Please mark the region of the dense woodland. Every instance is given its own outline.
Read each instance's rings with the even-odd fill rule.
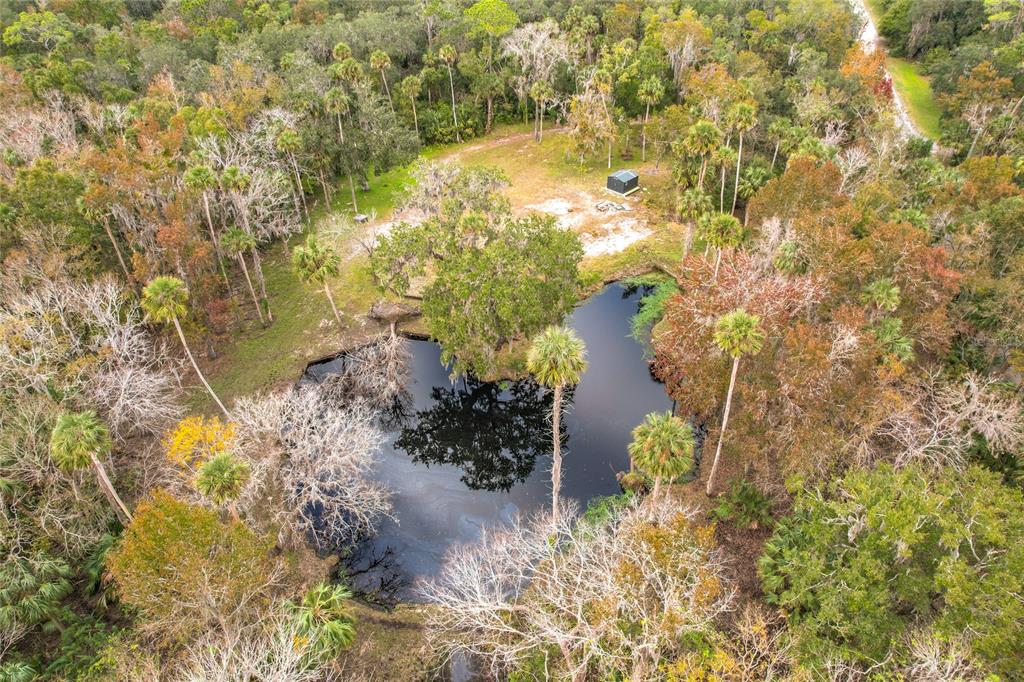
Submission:
[[[438,680],[455,654],[467,655],[484,680],[833,680],[1024,680],[1024,4],[1019,0],[878,0],[879,28],[892,55],[914,60],[931,80],[943,132],[935,141],[900,132],[884,52],[860,44],[860,16],[842,0],[3,0],[0,25],[0,682]],[[371,476],[388,413],[403,396],[409,354],[398,328],[417,314],[416,331],[437,340],[450,372],[492,378],[531,377],[551,395],[551,506],[451,551],[441,574],[418,585],[417,623],[402,623],[403,608],[351,591],[344,558],[390,514],[389,491]],[[588,362],[582,340],[561,324],[577,302],[611,279],[624,279],[647,292],[632,326],[677,408],[636,425],[622,494],[582,509],[561,497],[561,417]],[[564,169],[643,164],[652,180],[641,203],[667,232],[599,271],[578,236],[542,212],[521,213],[508,198],[513,179],[499,169],[430,160],[437,151],[512,129],[539,147],[557,137]],[[262,358],[245,360],[261,391],[220,396],[215,386],[235,343],[289,323],[276,305],[288,280],[328,312],[315,334],[354,351],[343,372],[316,387],[260,377]],[[409,218],[349,242],[322,225],[372,213],[385,176],[409,174],[394,202]],[[415,653],[416,669],[374,654],[371,622],[389,613],[420,639],[394,646]]]

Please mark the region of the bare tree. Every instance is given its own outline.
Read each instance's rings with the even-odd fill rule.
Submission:
[[[5,114],[0,119],[0,146],[9,154],[0,159],[0,178],[8,181],[12,179],[18,164],[30,165],[37,159],[48,154],[72,156],[79,148],[75,130],[75,119],[62,97],[52,92],[44,96],[42,105],[33,99],[28,90],[20,87],[20,77],[14,70],[6,70],[1,77],[6,87]],[[8,163],[11,158],[18,160],[15,164]]]
[[[972,442],[972,436],[981,435],[997,453],[1014,450],[1024,443],[1024,417],[1017,399],[1000,393],[996,380],[969,374],[959,382],[946,381],[937,373],[930,373],[905,387],[901,395],[900,408],[890,411],[867,439],[858,443],[855,452],[863,463],[869,463],[878,459],[891,459],[897,467],[917,462],[936,467],[943,466],[964,467],[966,453]]]
[[[385,436],[375,424],[375,412],[360,400],[344,409],[325,400],[320,386],[309,386],[279,394],[237,401],[234,415],[243,434],[243,449],[252,460],[253,474],[239,502],[240,511],[248,511],[265,500],[265,491],[277,489],[281,497],[281,509],[277,517],[286,541],[309,535],[320,548],[342,546],[372,531],[377,521],[391,510],[387,489],[371,479],[370,473]]]
[[[214,632],[190,644],[183,664],[173,678],[177,682],[231,682],[264,680],[278,682],[324,682],[335,679],[330,669],[312,662],[308,658],[309,643],[299,632],[294,622],[282,614],[276,614],[236,632]]]
[[[110,276],[90,282],[47,281],[28,292],[15,295],[0,303],[0,327],[19,328],[19,337],[6,335],[0,338],[0,384],[20,392],[44,391],[55,386],[98,409],[118,440],[122,440],[135,433],[159,433],[181,413],[178,364],[165,345],[150,335],[140,310],[127,290]]]
[[[714,619],[730,608],[733,593],[726,588],[721,552],[698,530],[694,513],[664,501],[617,511],[604,523],[576,522],[572,508],[560,513],[557,521],[542,515],[530,521],[515,520],[509,527],[486,531],[480,544],[452,548],[438,577],[419,584],[420,594],[442,608],[432,613],[431,630],[435,641],[450,654],[463,650],[486,661],[496,676],[529,655],[545,655],[545,663],[573,680],[600,679],[621,675],[639,681],[659,679],[658,662],[679,653],[680,641],[688,634],[711,633]],[[559,651],[561,660],[547,661],[547,651]]]
[[[397,397],[406,392],[409,381],[409,365],[411,357],[408,345],[404,337],[394,334],[386,334],[363,346],[345,354],[342,358],[343,365],[341,371],[323,380],[323,391],[333,405],[346,406],[357,400],[364,401],[376,409],[387,409]]]
[[[523,108],[524,118],[528,112],[526,105],[531,86],[537,82],[551,84],[556,66],[569,60],[568,45],[562,35],[558,25],[553,19],[520,25],[511,31],[502,41],[503,54],[512,58],[519,65],[519,72],[513,76],[513,86]]]
[[[722,644],[730,654],[735,665],[733,672],[737,682],[769,682],[792,679],[788,676],[797,666],[794,637],[788,632],[782,616],[751,602],[743,609],[732,628],[722,639]]]
[[[992,679],[976,665],[966,640],[959,637],[940,636],[932,632],[925,631],[912,634],[909,638],[909,659],[904,668],[906,679],[911,682],[981,682],[986,679]]]

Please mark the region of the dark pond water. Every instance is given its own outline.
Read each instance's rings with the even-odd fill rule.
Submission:
[[[436,574],[446,551],[453,543],[474,542],[483,527],[504,523],[518,513],[528,513],[550,503],[550,395],[529,381],[488,383],[469,378],[452,383],[440,361],[440,348],[431,341],[411,341],[413,382],[403,420],[389,424],[389,436],[375,473],[392,492],[394,520],[386,520],[364,551],[368,557],[387,557],[409,587],[417,578]],[[671,403],[662,386],[651,377],[642,347],[629,336],[629,320],[636,311],[640,295],[615,284],[591,298],[575,310],[568,322],[586,343],[589,366],[581,381],[566,400],[563,493],[584,505],[594,497],[619,492],[615,474],[628,468],[627,446],[632,430],[648,412],[670,410]],[[337,360],[310,367],[312,379],[337,370]],[[398,593],[403,598],[413,597],[407,586]]]

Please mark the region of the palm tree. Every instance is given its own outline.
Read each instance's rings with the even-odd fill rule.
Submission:
[[[749,201],[770,179],[770,171],[762,166],[758,165],[753,165],[744,169],[739,186],[739,194],[745,201],[743,225],[747,226],[749,215]]]
[[[302,210],[308,222],[309,214],[305,199],[296,153],[302,149],[302,141],[298,132],[288,127],[279,133],[275,140],[275,148],[286,156],[292,169],[295,186],[295,193],[297,204],[301,204]]]
[[[112,447],[109,431],[93,411],[74,413],[63,413],[57,419],[50,438],[50,456],[58,467],[66,471],[79,470],[91,464],[95,471],[98,483],[123,524],[126,525],[132,521],[132,515],[117,493],[100,458],[109,454]]]
[[[587,365],[585,358],[586,351],[583,341],[569,328],[551,326],[534,339],[527,357],[527,368],[539,384],[552,389],[554,394],[552,417],[553,458],[552,463],[552,511],[553,519],[557,520],[561,475],[561,428],[560,421],[564,387],[577,385]]]
[[[739,183],[743,152],[744,135],[756,125],[757,120],[755,107],[751,104],[744,102],[739,102],[731,108],[728,116],[733,128],[737,131],[739,136],[734,185],[734,191],[731,212],[735,212],[738,194]]]
[[[181,326],[179,318],[187,314],[188,291],[184,283],[179,278],[168,276],[159,276],[150,281],[143,290],[141,305],[148,319],[161,324],[172,323],[178,335],[184,350],[196,373],[206,389],[224,414],[229,417],[229,413],[200,370],[188,345]]]
[[[422,91],[422,82],[420,78],[414,75],[410,75],[403,79],[400,85],[401,92],[410,99],[414,121],[414,126],[417,137],[419,137],[418,118],[416,105],[416,101]]]
[[[350,108],[351,100],[348,94],[343,87],[336,86],[327,90],[324,95],[324,107],[327,112],[334,114],[339,135],[339,142],[344,145],[345,139],[342,117],[348,113]]]
[[[109,210],[104,210],[85,201],[81,195],[76,201],[79,211],[87,218],[93,221],[102,223],[106,234],[114,250],[120,266],[127,280],[130,284],[134,282],[134,278],[128,269],[119,245],[110,224],[110,220],[111,214]]]
[[[701,216],[712,211],[712,199],[704,192],[695,187],[684,190],[678,197],[676,203],[676,213],[678,218],[687,220],[687,229],[684,247],[684,259],[689,252],[692,245],[693,235],[693,224]]]
[[[785,240],[777,247],[773,261],[773,266],[782,273],[788,275],[794,275],[801,274],[807,270],[807,260],[799,243],[793,240]]]
[[[531,97],[535,100],[536,111],[535,130],[535,142],[541,142],[543,137],[543,127],[544,111],[546,106],[546,102],[553,98],[555,93],[551,85],[545,81],[535,81],[531,87],[530,92]]]
[[[244,251],[251,248],[255,248],[256,242],[254,237],[237,226],[233,226],[225,232],[222,238],[223,247],[229,252],[235,255],[243,271],[254,306],[257,311],[261,325],[265,325],[262,309],[251,279],[244,256]]]
[[[665,92],[665,88],[660,78],[655,75],[652,75],[640,84],[637,95],[640,102],[645,105],[645,110],[642,128],[642,161],[646,161],[646,128],[648,124],[650,111],[651,107],[659,103],[664,96]]]
[[[352,57],[352,52],[350,47],[347,43],[339,42],[334,45],[332,52],[332,58],[337,62],[342,62],[347,59]]]
[[[249,463],[238,458],[229,452],[221,452],[205,462],[198,470],[195,483],[198,491],[218,506],[227,504],[231,517],[236,521],[240,520],[235,503],[250,475],[250,467]]]
[[[352,593],[345,585],[331,585],[320,583],[307,592],[299,604],[292,606],[292,613],[299,635],[309,643],[310,657],[321,662],[333,659],[352,643],[355,637],[354,617],[349,606],[349,601],[352,597]]]
[[[873,281],[866,287],[862,296],[862,301],[867,305],[871,305],[879,312],[893,312],[900,306],[900,288],[889,278],[880,278]],[[877,318],[877,313],[873,312],[872,318]]]
[[[221,272],[230,293],[231,289],[230,282],[224,262],[221,244],[212,221],[209,200],[209,193],[217,184],[217,177],[215,172],[206,165],[199,164],[188,168],[183,175],[183,180],[186,187],[201,196],[206,220],[211,240],[214,246]]]
[[[17,632],[19,628],[41,624],[44,632],[56,631],[63,633],[66,629],[62,622],[68,613],[62,602],[75,591],[73,580],[76,573],[64,559],[55,557],[43,550],[36,549],[32,553],[19,556],[15,553],[8,555],[0,565],[0,627],[6,632]],[[23,680],[27,682],[39,679],[30,667],[25,677],[0,675],[0,679],[12,682]],[[12,668],[0,664],[0,672],[10,673]]]
[[[252,259],[256,269],[257,280],[261,290],[261,304],[266,313],[269,322],[273,322],[273,316],[270,308],[265,279],[254,233],[251,227],[247,211],[243,210],[242,194],[250,185],[252,177],[237,166],[229,166],[224,169],[221,175],[220,182],[232,198],[236,211],[241,218],[245,232],[253,237],[250,249]]]
[[[320,246],[315,235],[309,235],[305,246],[296,247],[293,254],[293,265],[297,273],[304,282],[321,285],[330,303],[337,322],[340,328],[342,321],[330,289],[327,283],[327,279],[338,275],[340,263],[340,258],[330,246]]]
[[[913,345],[913,339],[903,334],[903,320],[897,317],[887,317],[881,319],[871,326],[870,330],[884,351],[904,363],[913,361],[915,356]]]
[[[441,60],[446,65],[449,77],[451,96],[451,100],[453,119],[456,135],[456,140],[461,143],[461,138],[457,116],[453,80],[452,67],[457,59],[457,51],[452,45],[446,44],[439,49],[438,55]]]
[[[744,236],[744,230],[738,219],[729,214],[723,213],[707,214],[701,216],[698,225],[702,237],[705,241],[707,246],[716,248],[717,252],[713,279],[716,280],[720,265],[723,250],[727,248],[735,248],[741,244]]]
[[[712,121],[703,119],[690,126],[684,141],[684,148],[689,152],[702,158],[697,188],[703,190],[709,155],[719,147],[722,133]]]
[[[783,118],[777,118],[772,121],[768,128],[768,136],[775,141],[770,168],[773,172],[775,166],[780,148],[783,144],[788,135],[791,126],[788,120]]]
[[[370,56],[370,68],[379,72],[384,89],[387,96],[392,113],[394,113],[394,108],[389,86],[386,76],[386,72],[391,66],[391,60],[389,55],[385,52],[381,50],[374,50]]]
[[[758,316],[749,314],[742,309],[737,309],[720,317],[715,324],[714,340],[721,350],[734,359],[718,444],[706,488],[706,495],[712,495],[715,476],[719,465],[720,456],[731,407],[731,403],[740,361],[744,355],[752,355],[758,353],[762,348],[765,338]]]
[[[729,145],[731,140],[727,138],[725,146],[721,146],[713,153],[713,157],[720,167],[720,202],[719,211],[724,213],[724,194],[726,179],[726,171],[728,167],[732,165],[736,158],[736,153]]]
[[[354,58],[350,56],[338,63],[336,67],[335,71],[339,79],[351,85],[364,78],[363,66]]]
[[[635,428],[632,433],[633,439],[627,448],[631,459],[631,467],[635,463],[642,471],[655,479],[655,484],[652,499],[657,500],[662,479],[672,480],[692,469],[695,444],[694,435],[690,424],[669,412],[647,414],[642,423]]]

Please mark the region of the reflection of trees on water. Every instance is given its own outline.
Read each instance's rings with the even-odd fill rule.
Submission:
[[[398,392],[390,403],[382,407],[379,414],[379,422],[382,429],[388,432],[393,432],[405,427],[410,421],[414,415],[412,395],[407,388]]]
[[[506,491],[527,478],[533,470],[537,457],[550,452],[550,393],[541,391],[534,382],[522,381],[499,384],[468,378],[451,387],[433,387],[431,395],[433,403],[428,409],[418,411],[409,426],[402,429],[395,443],[395,448],[406,452],[414,461],[426,464],[450,464],[463,469],[462,481],[472,490]]]

